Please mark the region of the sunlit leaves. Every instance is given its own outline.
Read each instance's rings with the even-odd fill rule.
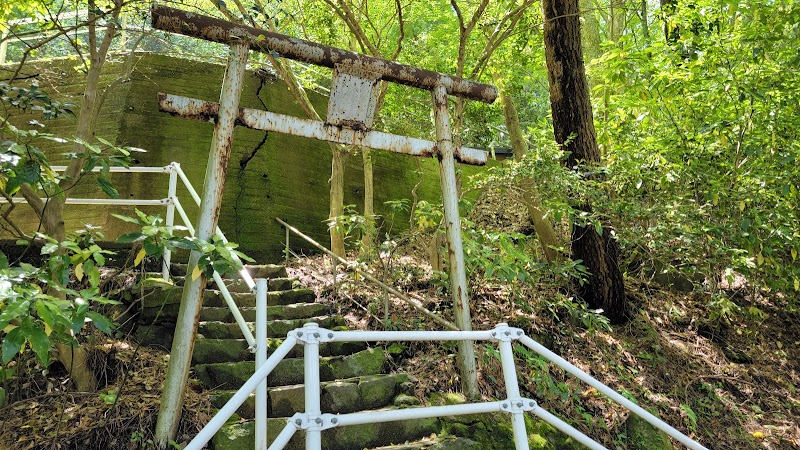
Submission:
[[[797,232],[798,200],[796,192],[800,173],[792,155],[797,155],[800,124],[796,109],[800,99],[798,71],[787,70],[797,58],[796,46],[792,42],[798,30],[791,17],[800,17],[800,6],[792,1],[775,5],[768,14],[763,6],[740,3],[732,9],[715,1],[693,2],[689,5],[679,1],[670,20],[681,36],[674,43],[660,39],[648,45],[626,38],[594,63],[593,71],[597,76],[596,95],[606,94],[598,104],[599,139],[608,157],[610,180],[621,197],[616,209],[621,239],[631,248],[647,248],[653,256],[685,270],[702,272],[712,284],[719,279],[721,267],[745,275],[750,282],[769,289],[794,290],[794,281],[800,273],[793,256],[800,248]]]
[[[47,363],[52,342],[72,343],[87,322],[93,322],[99,330],[109,333],[113,330],[112,321],[91,307],[118,303],[101,295],[99,268],[106,262],[106,256],[112,253],[99,247],[94,240],[103,237],[92,230],[70,234],[66,240],[59,242],[45,235],[37,235],[44,243],[40,252],[45,258],[41,269],[25,263],[10,266],[4,255],[0,264],[0,334],[2,338],[2,363],[10,361],[16,354],[29,348],[43,364]]]

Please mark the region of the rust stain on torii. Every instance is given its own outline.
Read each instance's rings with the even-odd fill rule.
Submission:
[[[265,30],[233,23],[207,16],[184,11],[164,6],[153,6],[152,11],[152,26],[157,29],[226,44],[242,40],[246,41],[252,50],[262,52],[277,52],[279,56],[331,68],[344,64],[362,68],[376,74],[383,80],[432,91],[437,85],[444,86],[448,94],[491,104],[498,96],[498,89],[494,86],[378,58],[371,57],[305,40],[294,38]]]

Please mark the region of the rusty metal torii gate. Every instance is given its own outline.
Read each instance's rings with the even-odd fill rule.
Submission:
[[[216,118],[195,235],[202,240],[211,239],[217,223],[234,128],[237,124],[264,131],[273,131],[349,145],[354,145],[418,156],[434,156],[438,158],[448,246],[450,281],[457,326],[462,330],[471,330],[471,324],[456,185],[455,161],[477,165],[486,164],[486,151],[454,146],[447,102],[447,94],[490,103],[497,98],[497,88],[491,86],[283,35],[163,6],[154,6],[152,10],[153,28],[229,45],[230,53],[218,103],[159,93],[160,110],[183,117],[201,119]],[[239,108],[241,88],[249,50],[276,53],[283,57],[334,69],[326,122],[305,119],[258,110]],[[187,280],[183,291],[157,426],[157,438],[164,441],[175,434],[185,391],[198,322],[205,276]],[[434,142],[371,130],[380,80],[393,82],[432,91],[436,138]],[[472,341],[460,341],[458,358],[463,390],[472,398],[478,394],[474,347]],[[192,251],[187,269],[190,274],[197,265],[200,254]]]

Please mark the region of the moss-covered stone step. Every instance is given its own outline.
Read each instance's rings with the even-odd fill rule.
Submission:
[[[386,357],[382,349],[372,349],[361,351],[351,355],[320,357],[320,381],[330,381],[368,375],[382,374],[386,361]],[[255,366],[253,361],[204,364],[193,365],[196,377],[209,389],[239,389],[254,372]],[[282,386],[303,383],[303,358],[287,358],[280,362],[267,379],[270,386]]]
[[[316,303],[299,303],[297,304],[270,306],[267,310],[267,315],[270,320],[286,320],[295,319],[325,315],[328,311],[328,306]],[[205,306],[201,312],[200,321],[212,321],[233,322],[234,320],[231,312],[227,306],[209,307]],[[254,307],[240,307],[239,309],[246,322],[254,322],[256,317],[256,311]]]
[[[198,338],[195,343],[192,360],[193,364],[206,364],[254,360],[255,355],[251,352],[245,339],[214,339]],[[364,350],[368,347],[364,342],[334,342],[320,344],[320,356],[339,356],[350,355]],[[303,346],[296,346],[286,357],[293,358],[298,358],[303,355]],[[269,339],[268,343],[270,350],[275,348],[284,340],[280,339]]]
[[[286,277],[268,278],[268,291],[275,291],[290,290],[296,287],[297,282],[295,279]],[[140,286],[150,287],[162,283],[162,272],[145,272],[138,275]],[[230,292],[245,293],[251,292],[250,288],[243,280],[237,279],[224,279],[225,284]],[[182,287],[185,283],[185,277],[184,273],[176,274],[174,270],[171,274],[171,283],[176,287]],[[206,286],[207,289],[217,289],[216,283],[213,279],[209,279]]]
[[[288,276],[286,269],[283,265],[269,264],[251,265],[249,264],[245,266],[252,278],[284,278]]]
[[[268,307],[268,317],[275,318],[275,323],[268,331],[268,335],[277,337],[284,336],[292,329],[301,327],[303,323],[326,317],[319,315],[327,312],[327,306],[320,304],[298,304],[296,305]],[[147,323],[138,325],[134,335],[137,341],[147,346],[163,348],[169,350],[171,346],[174,329],[174,322],[177,315],[177,308],[172,316],[162,310],[156,324],[152,323],[159,311],[155,309],[146,309],[142,315],[142,322]],[[218,308],[204,308],[201,312],[201,323],[228,323],[224,321],[233,321],[232,312],[227,308],[220,307]],[[321,322],[325,328],[341,325],[342,318],[335,317]],[[229,324],[224,326],[231,329],[231,337],[238,339],[242,335],[237,325]],[[366,347],[364,343],[336,343],[347,348],[362,350]],[[255,320],[255,308],[244,308],[243,315],[246,320]],[[314,317],[314,319],[302,320],[306,317]],[[202,328],[199,334],[203,334]],[[240,345],[233,348],[243,347]],[[321,349],[325,348],[324,344]]]
[[[439,431],[440,427],[438,419],[416,419],[416,420],[338,427],[322,431],[322,448],[326,449],[347,450],[361,450],[372,447],[412,441]],[[214,437],[212,441],[214,450],[249,450],[254,448],[254,423],[250,421],[227,424]],[[274,418],[269,420],[268,431],[268,442],[271,442],[284,427],[287,419]],[[285,449],[290,450],[305,450],[304,432],[297,432]]]
[[[162,288],[146,288],[141,297],[142,308],[158,308],[180,304],[183,287],[176,287]],[[302,303],[313,303],[316,299],[315,293],[309,289],[291,289],[287,290],[272,290],[267,293],[268,305],[272,306]],[[203,295],[203,304],[210,307],[225,306],[226,303],[220,291],[212,289],[205,289]],[[231,297],[239,307],[254,307],[256,303],[256,297],[254,293],[246,292],[231,292]]]
[[[283,265],[267,264],[263,265],[246,265],[244,266],[253,279],[260,278],[265,278],[269,279],[276,278],[284,278],[288,277],[286,269]],[[171,274],[177,276],[186,276],[187,265],[184,263],[173,263],[170,270]]]
[[[269,291],[267,297],[268,305],[272,306],[279,305],[284,305],[300,303],[311,303],[315,302],[316,298],[314,291],[307,289],[291,289],[280,291]],[[256,303],[256,294],[247,292],[231,292],[231,296],[235,303],[240,307],[255,307]],[[209,307],[226,306],[225,299],[219,291],[211,289],[204,290],[204,305]]]
[[[463,450],[493,450],[492,448],[485,445],[466,438],[451,436],[430,436],[415,442],[409,442],[385,446],[377,447],[369,450]]]
[[[267,333],[268,337],[284,337],[292,330],[303,327],[305,323],[317,323],[320,327],[327,328],[331,328],[345,325],[345,320],[340,316],[316,316],[314,317],[294,319],[283,319],[269,320],[267,324]],[[237,339],[243,336],[238,324],[224,321],[201,321],[198,328],[198,333],[206,338],[215,339]],[[255,335],[256,331],[254,322],[248,322],[247,325],[251,332]]]
[[[364,410],[381,408],[391,404],[396,395],[401,391],[410,378],[404,374],[393,374],[385,375],[381,374],[321,383],[321,406],[323,412],[341,414]],[[296,412],[304,411],[304,384],[269,388],[268,403],[269,417],[290,417]],[[254,417],[255,397],[252,393],[242,406],[237,410],[237,414],[243,418],[249,419]],[[236,391],[214,391],[210,396],[212,404],[217,408],[221,408],[231,397]]]
[[[268,278],[268,291],[290,290],[294,288],[296,283],[296,280],[286,277],[279,278]],[[235,280],[225,280],[226,286],[230,292],[248,293],[252,291],[249,286],[242,280],[237,279]],[[214,289],[213,284],[210,288]]]

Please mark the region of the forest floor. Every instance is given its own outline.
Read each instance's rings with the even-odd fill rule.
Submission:
[[[711,449],[800,449],[800,315],[793,301],[779,294],[754,291],[741,281],[716,294],[731,300],[725,313],[714,318],[708,307],[713,297],[700,286],[691,292],[679,292],[629,276],[626,286],[634,314],[628,323],[610,328],[570,297],[567,282],[544,275],[515,289],[477,277],[470,280],[473,328],[487,330],[502,322],[523,329],[525,333],[607,385],[631,397],[666,421]],[[100,369],[100,394],[72,392],[66,372],[55,365],[45,372],[32,356],[16,362],[13,381],[0,384],[15,395],[14,402],[0,410],[0,450],[125,448],[142,450],[150,447],[166,361],[165,354],[122,340],[109,339],[96,332],[87,337],[95,350],[93,366]],[[518,351],[519,375],[523,393],[611,449],[623,449],[627,411],[541,358]],[[288,272],[346,318],[350,329],[436,330],[441,328],[396,298],[390,298],[340,266],[335,287],[332,281],[330,259],[318,255],[289,261]],[[452,303],[440,280],[422,258],[424,244],[397,250],[390,259],[379,259],[360,266],[420,300],[426,308],[452,319]],[[434,393],[459,391],[453,344],[411,343],[387,346],[393,369],[416,377],[416,395],[424,400]],[[478,346],[480,392],[488,399],[506,398],[497,357],[488,345]],[[195,434],[210,417],[211,409],[206,394],[191,382],[179,442]]]
[[[470,279],[473,328],[487,330],[504,321],[524,332],[605,384],[634,399],[672,425],[712,449],[800,449],[800,314],[783,295],[754,292],[741,285],[723,291],[734,309],[721,317],[709,318],[709,295],[700,288],[690,292],[676,292],[653,283],[629,278],[627,288],[635,316],[626,324],[608,327],[590,317],[595,313],[577,307],[570,299],[564,282],[544,277],[512,293],[507,287]],[[517,350],[523,393],[611,449],[623,447],[627,411],[545,360]],[[335,287],[332,281],[330,258],[315,256],[289,262],[289,274],[314,290],[344,316],[352,329],[434,330],[443,328],[413,311],[410,306],[340,268]],[[424,400],[430,393],[458,391],[453,344],[410,343],[388,347],[395,370],[407,372],[417,379],[417,395]],[[401,256],[372,265],[375,274],[421,300],[426,307],[450,319],[452,303],[426,262],[414,256],[420,249]],[[484,398],[506,398],[496,354],[488,346],[478,346],[479,382]]]

